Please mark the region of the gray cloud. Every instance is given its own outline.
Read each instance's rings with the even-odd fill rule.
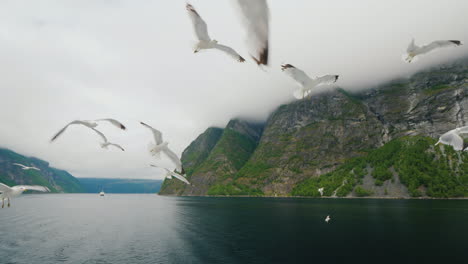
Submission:
[[[279,105],[293,100],[292,92],[296,87],[293,81],[280,72],[279,64],[286,62],[296,65],[312,76],[328,74],[340,74],[340,86],[346,89],[363,89],[397,77],[408,76],[428,66],[468,54],[468,45],[431,54],[419,60],[417,64],[404,64],[400,58],[413,36],[419,44],[438,39],[460,39],[468,43],[467,0],[429,1],[415,0],[399,1],[344,0],[328,1],[269,1],[271,12],[271,66],[263,71],[251,62],[240,64],[221,53],[208,51],[200,54],[192,54],[194,39],[191,25],[184,8],[185,1],[159,1],[131,0],[111,1],[17,0],[0,2],[0,73],[0,123],[0,145],[28,155],[33,155],[50,161],[51,165],[68,170],[78,177],[128,177],[141,178],[160,177],[159,172],[147,167],[151,160],[146,151],[151,134],[137,123],[142,120],[162,130],[173,149],[179,154],[199,134],[209,126],[224,126],[230,118],[240,116],[261,120]],[[191,1],[207,22],[212,37],[234,48],[247,58],[242,28],[230,1]],[[105,124],[102,128],[111,140],[122,144],[128,151],[102,150],[97,143],[99,139],[85,128],[71,127],[55,144],[49,144],[50,137],[65,124],[73,119],[89,119],[113,117],[125,122],[129,129],[125,133]],[[162,161],[160,165],[171,166],[168,161]]]

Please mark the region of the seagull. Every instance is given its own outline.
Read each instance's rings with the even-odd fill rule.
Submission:
[[[468,126],[463,126],[465,127],[456,128],[447,132],[440,136],[439,140],[438,141],[435,145],[437,145],[441,143],[445,145],[449,145],[453,147],[455,151],[459,151],[463,150],[464,145],[464,141],[460,134],[464,134],[468,133]]]
[[[118,121],[114,119],[106,118],[107,119],[87,120],[75,120],[69,123],[58,132],[52,137],[51,142],[55,140],[63,133],[64,133],[67,128],[71,125],[83,125],[90,128],[94,128],[98,126],[98,122],[103,121],[109,122],[113,125],[123,130],[127,129],[126,128],[123,124]]]
[[[323,196],[323,192],[324,188],[322,187],[318,189],[318,193],[319,192],[321,196]]]
[[[325,217],[325,222],[328,223],[331,219],[329,215],[327,215],[326,219]]]
[[[327,75],[313,79],[312,79],[303,71],[290,64],[282,64],[281,67],[282,71],[284,72],[296,81],[301,87],[294,92],[294,96],[298,99],[304,98],[311,92],[313,88],[323,85],[331,84],[335,83],[338,79],[340,75]]]
[[[108,146],[112,146],[117,148],[123,151],[125,151],[123,147],[117,144],[109,142],[103,133],[94,128],[90,128],[93,130],[99,135],[101,136],[101,137],[104,141],[105,142],[101,143],[101,147],[105,149],[108,149]]]
[[[178,171],[182,174],[186,174],[182,166],[182,164],[180,160],[177,155],[172,150],[168,148],[168,142],[164,141],[163,142],[162,134],[160,131],[142,122],[140,122],[141,124],[149,129],[150,129],[153,134],[155,143],[155,145],[151,144],[150,149],[150,154],[155,157],[158,158],[161,152],[165,154],[176,166],[177,171]]]
[[[237,4],[239,7],[247,34],[247,42],[251,56],[258,65],[268,65],[269,47],[269,8],[266,0],[236,0]]]
[[[198,38],[198,42],[195,47],[194,52],[195,54],[201,50],[206,49],[216,49],[221,50],[240,62],[244,62],[246,60],[235,51],[235,50],[230,47],[224,45],[218,44],[218,41],[211,39],[208,34],[206,22],[202,19],[193,6],[187,3],[186,8],[188,11],[189,17],[191,18],[196,36]]]
[[[23,165],[24,164],[14,163],[12,164],[18,166],[22,167],[22,170],[36,170],[40,171],[40,169],[36,167],[32,166],[31,167]]]
[[[45,192],[50,192],[50,191],[47,187],[43,186],[35,185],[19,185],[11,187],[8,186],[4,184],[0,183],[0,189],[1,195],[0,193],[0,198],[2,201],[2,208],[4,208],[4,200],[7,199],[8,201],[8,207],[10,207],[10,199],[16,197],[20,195],[25,191],[27,190],[31,190]]]
[[[461,41],[457,40],[441,40],[435,41],[431,43],[420,47],[416,45],[415,46],[415,41],[413,38],[407,49],[406,59],[405,60],[409,63],[411,63],[413,59],[417,56],[425,54],[437,49],[447,47],[453,47],[462,45]]]
[[[176,178],[181,181],[189,185],[191,185],[191,183],[183,176],[166,168],[162,168],[163,169],[167,172],[166,173],[165,178],[168,179],[172,179],[172,177]],[[155,166],[157,165],[150,164],[150,166],[158,168],[160,168],[162,167]]]

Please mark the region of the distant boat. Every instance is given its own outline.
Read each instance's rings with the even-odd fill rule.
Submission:
[[[104,196],[105,194],[103,190],[99,193],[99,196]]]

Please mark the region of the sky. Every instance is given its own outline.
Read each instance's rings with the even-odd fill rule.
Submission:
[[[395,78],[407,77],[427,67],[468,55],[468,45],[434,52],[411,64],[403,63],[401,57],[413,37],[418,45],[441,39],[458,39],[468,44],[468,1],[464,0],[392,0],[315,0],[269,1],[270,13],[270,66],[262,69],[250,60],[240,64],[217,50],[193,53],[195,38],[190,20],[185,9],[185,0],[158,1],[152,0],[3,0],[0,6],[0,145],[26,155],[35,156],[50,162],[51,166],[66,170],[78,177],[136,178],[162,179],[162,171],[149,167],[150,163],[171,168],[175,168],[167,159],[155,160],[148,155],[148,145],[152,140],[151,132],[140,125],[140,120],[162,131],[171,148],[179,155],[201,133],[210,126],[224,127],[231,118],[239,117],[258,121],[265,120],[271,112],[280,105],[294,100],[292,93],[297,87],[293,80],[281,72],[279,64],[290,63],[303,70],[312,77],[328,74],[340,74],[338,86],[350,90],[366,89]],[[245,32],[233,1],[192,0],[192,4],[207,23],[210,37],[236,49],[243,57],[248,58]],[[118,119],[128,127],[127,132],[103,123],[97,128],[105,133],[110,141],[121,144],[127,151],[123,152],[116,149],[101,149],[98,144],[100,140],[90,129],[78,126],[70,127],[54,144],[49,142],[50,138],[67,123],[76,119],[96,119],[110,117]]]

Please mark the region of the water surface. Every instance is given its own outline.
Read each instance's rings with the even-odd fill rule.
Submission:
[[[342,261],[349,263],[374,263],[394,261],[419,263],[424,260],[434,262],[448,263],[452,260],[466,261],[468,257],[468,200],[383,200],[361,199],[289,199],[255,198],[162,197],[148,194],[142,195],[108,194],[104,197],[93,194],[49,194],[45,195],[25,195],[13,200],[11,208],[0,209],[0,263],[318,263]],[[333,220],[328,224],[323,221],[328,213]]]

